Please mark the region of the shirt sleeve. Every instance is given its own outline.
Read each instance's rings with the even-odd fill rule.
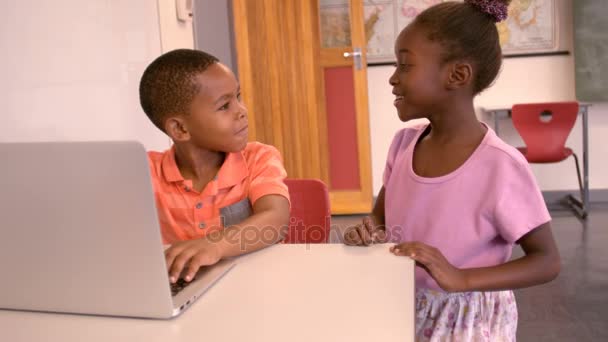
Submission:
[[[257,151],[254,153],[250,168],[250,179],[249,198],[253,206],[259,198],[268,195],[280,195],[289,200],[289,194],[288,189],[284,182],[287,175],[285,170],[280,152],[273,146],[258,144]]]
[[[386,186],[390,178],[393,171],[393,168],[399,157],[401,152],[405,150],[412,141],[412,139],[416,136],[418,132],[426,127],[426,123],[425,125],[418,125],[404,128],[400,130],[396,133],[390,148],[388,150],[388,155],[386,158],[386,164],[384,167],[384,174],[382,178],[382,185]]]
[[[515,161],[510,165],[505,168],[499,177],[503,183],[501,194],[497,203],[495,210],[497,225],[499,233],[507,242],[514,243],[523,236],[542,224],[549,222],[551,218],[538,185],[528,163]]]
[[[401,148],[405,138],[407,134],[407,129],[402,129],[396,133],[394,137],[390,146],[387,158],[383,175],[383,185],[386,187],[391,175],[398,153]]]

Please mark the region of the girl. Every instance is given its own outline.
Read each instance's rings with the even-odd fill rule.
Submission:
[[[516,337],[517,309],[512,289],[540,284],[554,279],[560,271],[559,256],[551,230],[549,213],[526,160],[516,149],[501,141],[489,127],[477,120],[472,99],[494,81],[500,69],[502,56],[495,23],[506,19],[509,0],[466,0],[462,2],[445,2],[427,9],[400,33],[395,45],[396,69],[390,80],[395,98],[394,104],[402,122],[425,117],[430,123],[403,129],[397,133],[390,148],[384,175],[384,183],[371,216],[345,234],[345,243],[353,245],[363,245],[383,241],[397,243],[390,250],[394,255],[410,257],[416,261],[416,336],[418,341],[514,341]],[[525,257],[508,262],[515,242],[525,251]]]

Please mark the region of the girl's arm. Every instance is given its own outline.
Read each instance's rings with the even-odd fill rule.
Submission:
[[[385,230],[385,188],[383,185],[378,194],[374,207],[372,211],[371,216],[375,225],[379,228]]]
[[[525,256],[498,266],[491,267],[467,269],[463,270],[465,276],[467,291],[478,290],[497,290],[523,288],[548,282],[556,278],[560,271],[561,265],[559,253],[551,231],[551,226],[549,222],[538,227],[522,237],[516,242],[522,246]]]
[[[522,288],[540,284],[550,281],[556,278],[560,271],[561,266],[559,253],[552,234],[550,223],[546,223],[534,229],[517,241],[525,252],[525,256],[498,266],[464,269],[459,269],[450,264],[437,249],[422,243],[414,242],[405,243],[392,247],[391,251],[397,255],[409,256],[428,271],[442,289],[452,292],[477,291],[491,291]]]

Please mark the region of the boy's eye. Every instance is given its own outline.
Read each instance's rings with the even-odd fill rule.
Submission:
[[[226,103],[219,108],[219,110],[227,110],[229,106],[229,102]]]
[[[237,95],[237,100],[240,101],[241,99],[241,95],[240,91]]]

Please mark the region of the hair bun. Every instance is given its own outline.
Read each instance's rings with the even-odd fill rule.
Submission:
[[[500,22],[504,20],[508,17],[508,5],[509,1],[493,0],[465,0],[465,2],[470,4],[478,8],[482,12],[488,15],[493,18],[496,23]]]

